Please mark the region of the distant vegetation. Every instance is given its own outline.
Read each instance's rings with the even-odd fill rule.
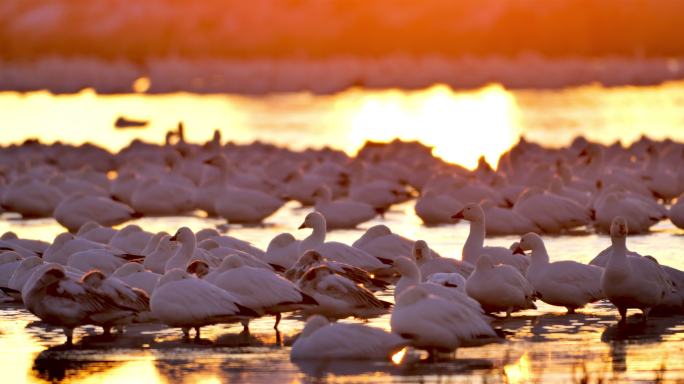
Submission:
[[[440,54],[449,56],[476,55],[517,55],[531,51],[552,57],[583,56],[684,56],[684,2],[680,0],[482,0],[475,1],[409,0],[202,0],[156,0],[134,1],[110,0],[3,0],[0,5],[0,59],[31,59],[48,55],[73,56],[92,56],[108,59],[124,58],[140,62],[152,57],[180,56],[189,58],[286,57],[325,57],[342,55],[367,56]]]

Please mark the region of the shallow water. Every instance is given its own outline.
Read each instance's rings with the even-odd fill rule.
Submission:
[[[2,144],[17,143],[31,137],[77,143],[92,141],[115,151],[136,137],[161,143],[165,131],[184,119],[189,141],[207,140],[214,128],[220,128],[224,139],[246,142],[259,139],[299,148],[330,145],[353,154],[366,139],[385,140],[395,137],[420,140],[435,146],[435,154],[471,167],[482,152],[491,163],[521,135],[552,146],[568,144],[577,133],[605,143],[620,139],[628,143],[644,133],[656,138],[670,137],[684,141],[684,81],[657,86],[604,88],[592,86],[551,91],[509,91],[497,85],[462,93],[440,86],[418,91],[352,89],[335,95],[317,96],[301,93],[262,97],[181,94],[100,96],[88,91],[73,95],[0,93]],[[52,381],[145,383],[164,382],[210,383],[231,381],[270,382],[316,382],[323,380],[346,382],[597,382],[601,381],[684,382],[684,316],[654,317],[644,327],[634,315],[626,327],[617,327],[617,313],[610,304],[603,302],[589,306],[576,315],[564,315],[564,309],[539,303],[539,310],[516,313],[511,319],[494,321],[507,336],[499,343],[459,349],[456,355],[437,362],[423,362],[420,355],[410,353],[400,362],[331,362],[296,364],[289,361],[289,346],[304,324],[298,317],[284,317],[278,338],[272,328],[273,318],[258,319],[251,324],[251,335],[244,335],[240,325],[220,325],[204,328],[201,341],[183,341],[180,330],[151,325],[130,327],[123,336],[112,340],[102,339],[94,327],[78,328],[73,349],[64,348],[62,330],[49,328],[17,305],[0,304],[0,372],[7,383]],[[367,228],[380,222],[408,238],[424,239],[444,256],[458,257],[469,228],[465,223],[425,228],[413,212],[413,201],[393,208],[385,217],[363,224],[360,229],[331,232],[330,239],[351,243]],[[656,256],[661,263],[684,269],[684,232],[663,221],[649,234],[628,238],[630,249]],[[259,227],[230,227],[230,234],[265,248],[272,237],[285,230],[301,238],[309,232],[296,230],[308,211],[291,202]],[[610,243],[608,238],[590,232],[569,236],[544,237],[552,259],[587,262]],[[22,221],[7,213],[0,218],[0,233],[11,229],[22,237],[50,240],[64,230],[52,219]],[[219,220],[191,217],[143,218],[135,222],[150,231],[174,231],[183,224],[196,230],[221,224]],[[120,115],[151,120],[145,129],[114,130],[113,122]],[[489,238],[491,245],[509,245],[516,237]],[[369,322],[388,329],[389,315]]]
[[[529,382],[634,381],[651,382],[661,379],[665,382],[684,382],[684,316],[654,317],[645,325],[640,324],[640,316],[632,312],[627,326],[617,326],[617,313],[609,303],[598,302],[573,315],[564,315],[564,309],[539,303],[539,310],[516,313],[512,318],[496,320],[494,324],[507,335],[500,343],[459,349],[456,354],[436,362],[421,361],[422,355],[409,352],[401,362],[344,362],[292,363],[289,358],[289,347],[304,323],[300,318],[291,315],[283,318],[278,337],[272,329],[273,318],[262,318],[251,323],[249,335],[243,334],[239,324],[219,325],[203,328],[201,340],[183,341],[180,330],[156,325],[140,325],[127,329],[125,335],[112,340],[102,338],[94,327],[81,327],[76,332],[74,348],[63,348],[64,337],[61,330],[47,327],[19,306],[7,304],[0,306],[0,370],[10,382],[36,382],[66,380],[72,382],[168,382],[207,383],[241,381],[258,382],[316,382],[320,380],[346,382],[501,382],[518,383]],[[425,228],[413,212],[413,201],[391,210],[385,218],[365,223],[361,229],[382,222],[398,233],[415,239],[422,238],[443,255],[457,258],[469,230],[466,223]],[[683,269],[684,233],[664,222],[655,227],[653,233],[628,238],[628,247],[655,256],[663,263]],[[296,231],[307,211],[289,203],[262,227],[231,227],[229,234],[252,241],[264,249],[271,237],[286,230],[300,237],[307,235],[309,230]],[[588,233],[574,236],[545,237],[551,259],[571,259],[587,262],[610,243],[607,237]],[[13,230],[21,236],[48,240],[63,230],[52,219],[17,221],[6,215],[0,223],[0,231]],[[147,229],[173,231],[180,225],[187,225],[194,229],[213,226],[221,222],[197,217],[174,217],[170,218],[144,218],[135,222]],[[363,233],[360,229],[335,231],[330,234],[331,239],[351,243]],[[509,245],[517,237],[500,237],[487,240],[491,245]],[[388,315],[369,321],[372,325],[389,328]],[[381,295],[391,301],[390,292]]]

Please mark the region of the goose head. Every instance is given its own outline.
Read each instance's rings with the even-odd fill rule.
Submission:
[[[617,216],[612,220],[610,232],[612,238],[625,238],[628,233],[628,225],[626,219],[620,216]]]
[[[413,245],[412,254],[415,260],[420,263],[425,261],[431,259],[431,251],[427,244],[424,240],[416,240]]]
[[[520,247],[520,243],[518,242],[513,242],[510,246],[509,248],[513,254],[516,254],[525,255],[525,254],[524,250]]]
[[[187,273],[196,275],[199,278],[204,278],[210,271],[210,267],[205,261],[201,260],[193,260],[186,268]]]
[[[18,237],[16,233],[11,231],[6,231],[0,238],[2,240],[13,240],[18,239]]]
[[[304,222],[300,225],[299,229],[310,228],[314,229],[317,228],[325,228],[326,222],[325,217],[320,213],[315,211],[308,214],[305,218]]]
[[[320,315],[311,315],[307,320],[305,326],[300,335],[300,337],[306,337],[312,334],[319,329],[329,325],[330,323],[324,316]]]
[[[82,276],[81,281],[84,285],[94,288],[99,288],[102,284],[106,277],[101,271],[97,270],[93,270]]]
[[[473,222],[479,222],[483,220],[485,215],[484,210],[478,204],[474,203],[467,203],[462,210],[452,216],[452,219],[462,219]]]
[[[396,258],[393,262],[393,266],[400,275],[410,277],[418,277],[420,280],[420,270],[414,261],[405,256],[401,256]]]
[[[533,232],[529,232],[521,237],[519,245],[520,250],[525,251],[529,251],[534,249],[544,244],[542,238],[537,234]]]
[[[175,241],[181,243],[189,243],[196,240],[194,233],[187,227],[182,227],[177,230],[177,231],[170,239],[171,241]]]
[[[66,278],[66,274],[61,266],[54,264],[46,265],[46,268],[39,272],[39,274],[35,283],[33,286],[35,290],[35,288],[41,288],[62,280]]]

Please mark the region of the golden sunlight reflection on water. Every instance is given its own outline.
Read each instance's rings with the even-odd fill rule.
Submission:
[[[434,147],[434,154],[471,168],[483,154],[491,164],[523,134],[530,139],[554,146],[568,144],[576,135],[583,134],[597,141],[608,143],[618,139],[629,143],[645,133],[655,138],[670,137],[684,141],[684,80],[655,86],[607,88],[597,85],[555,90],[508,90],[498,85],[490,85],[477,90],[457,91],[440,84],[423,90],[373,90],[354,88],[332,95],[314,95],[306,93],[279,94],[263,96],[174,94],[152,95],[143,94],[97,95],[91,89],[69,95],[53,95],[44,91],[21,94],[14,92],[0,92],[0,114],[2,118],[3,144],[20,142],[28,138],[37,137],[46,142],[60,141],[72,143],[93,142],[113,150],[126,146],[134,138],[161,143],[167,130],[174,128],[179,121],[185,122],[188,141],[204,142],[210,138],[214,129],[221,129],[224,139],[242,143],[261,140],[295,148],[331,146],[353,154],[368,140],[417,139]],[[114,121],[121,116],[137,120],[149,120],[149,126],[141,128],[114,129]]]

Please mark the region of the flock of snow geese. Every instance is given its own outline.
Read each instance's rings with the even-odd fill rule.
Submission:
[[[76,326],[100,325],[106,334],[134,323],[155,322],[182,329],[185,337],[210,324],[240,322],[247,331],[252,318],[274,315],[276,331],[283,313],[298,312],[308,319],[291,350],[292,359],[349,358],[387,358],[408,345],[434,354],[501,337],[492,324],[492,314],[535,308],[535,300],[566,308],[569,313],[599,300],[609,299],[625,322],[627,308],[641,309],[645,322],[652,309],[670,315],[684,311],[684,272],[627,249],[626,236],[643,232],[667,217],[678,227],[684,226],[684,144],[643,138],[630,146],[601,145],[579,138],[566,148],[550,149],[522,140],[502,156],[495,170],[482,160],[473,172],[433,157],[430,149],[416,142],[369,143],[353,158],[332,149],[293,151],[257,142],[249,145],[223,144],[219,134],[203,145],[187,143],[181,130],[169,133],[165,146],[135,141],[115,155],[88,143],[77,147],[60,144],[44,145],[34,140],[0,149],[0,194],[3,210],[26,217],[53,217],[68,230],[49,243],[5,233],[0,239],[0,287],[6,299],[19,301],[43,322],[63,328],[69,344]],[[259,225],[290,199],[312,208],[299,228],[312,231],[300,241],[288,232],[274,237],[265,250],[209,227],[197,232],[183,226],[174,233],[150,233],[133,224],[112,228],[136,217],[196,214],[225,218],[229,224]],[[416,198],[415,213],[428,225],[467,220],[471,227],[459,259],[439,256],[425,241],[406,238],[379,224],[368,229],[352,245],[325,240],[329,230],[354,227],[383,213],[394,205]],[[610,234],[610,245],[588,264],[567,260],[550,262],[542,235],[594,230]],[[361,324],[333,322],[348,317],[367,319],[391,312],[391,332]],[[485,246],[486,235],[521,235],[510,248]],[[378,299],[376,292],[394,289],[394,303]]]

